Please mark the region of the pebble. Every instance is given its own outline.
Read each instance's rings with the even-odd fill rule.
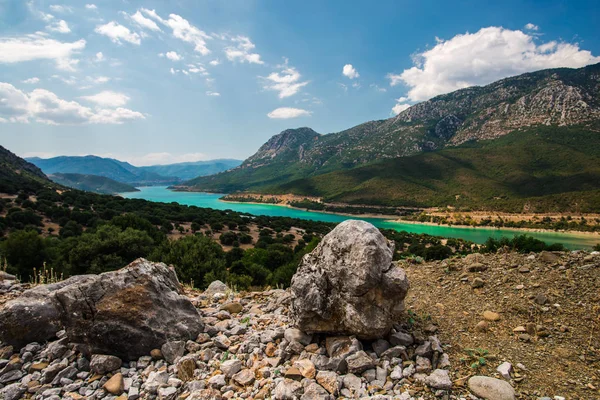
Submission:
[[[496,321],[500,320],[500,314],[490,311],[484,311],[483,316],[484,319],[488,321]]]

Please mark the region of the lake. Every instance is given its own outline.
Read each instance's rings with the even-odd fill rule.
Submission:
[[[519,230],[509,229],[454,227],[443,225],[434,225],[403,223],[390,221],[382,218],[364,218],[312,211],[308,211],[277,205],[224,202],[218,199],[224,195],[220,194],[193,192],[180,192],[172,191],[164,187],[155,186],[153,187],[140,187],[140,192],[125,193],[120,195],[126,198],[137,198],[157,202],[163,202],[167,203],[176,202],[183,205],[191,205],[222,210],[230,210],[258,215],[291,217],[329,222],[341,222],[348,219],[360,219],[365,220],[380,228],[384,228],[415,233],[423,233],[438,236],[466,239],[478,243],[483,243],[489,238],[511,237],[524,232]],[[600,236],[572,233],[536,232],[526,232],[529,235],[549,243],[561,243],[570,249],[591,249],[595,244],[600,243]]]

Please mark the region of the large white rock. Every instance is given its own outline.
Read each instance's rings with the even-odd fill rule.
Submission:
[[[354,335],[362,339],[375,339],[385,336],[390,330],[394,322],[398,321],[404,309],[403,301],[409,288],[408,280],[404,271],[392,262],[394,243],[387,240],[376,227],[364,221],[349,220],[340,224],[324,238],[314,251],[304,257],[292,281],[291,318],[298,328],[309,333],[320,333]]]
[[[483,376],[473,376],[468,381],[468,386],[471,392],[477,396],[487,400],[515,400],[515,392],[512,386],[508,382],[495,378]]]

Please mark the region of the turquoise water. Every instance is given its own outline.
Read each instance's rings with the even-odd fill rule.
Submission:
[[[126,193],[121,195],[126,198],[138,198],[158,202],[176,202],[180,204],[224,210],[230,210],[258,215],[281,216],[331,222],[341,222],[348,219],[363,219],[378,227],[414,233],[424,233],[437,236],[460,238],[472,241],[476,243],[483,243],[490,237],[499,238],[505,236],[509,238],[524,231],[508,229],[454,227],[439,225],[414,224],[394,222],[380,218],[364,218],[295,209],[283,206],[263,204],[235,203],[225,202],[219,200],[223,195],[219,194],[192,192],[177,192],[169,190],[165,187],[158,187],[140,187],[140,192]],[[600,241],[600,236],[564,233],[542,232],[527,232],[527,234],[549,243],[561,243],[571,249],[589,249]]]

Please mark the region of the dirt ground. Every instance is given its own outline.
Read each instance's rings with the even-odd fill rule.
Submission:
[[[495,368],[504,361],[510,362],[514,369],[512,382],[521,399],[536,399],[541,396],[562,396],[568,399],[600,399],[600,255],[584,253],[543,253],[533,256],[509,253],[481,256],[472,255],[465,259],[449,260],[418,265],[405,265],[411,288],[405,302],[409,315],[416,325],[429,330],[435,329],[442,342],[449,345],[447,351],[450,355],[457,393],[468,394],[467,389],[461,390],[469,376],[478,374],[500,377]],[[471,366],[478,359],[469,356],[467,349],[477,349],[472,354],[483,355],[485,364],[476,368]],[[485,311],[498,313],[498,321],[488,321],[482,316]],[[483,288],[471,288],[475,278],[483,279]],[[523,369],[516,368],[516,364],[522,364]]]

